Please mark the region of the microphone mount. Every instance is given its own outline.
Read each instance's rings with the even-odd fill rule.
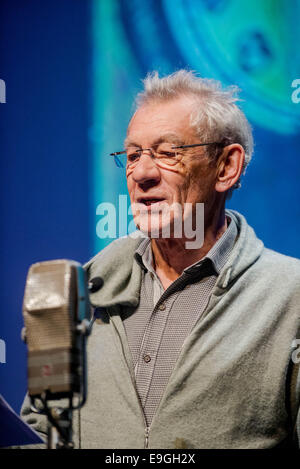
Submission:
[[[78,262],[64,260],[40,262],[31,266],[28,273],[24,296],[23,311],[25,326],[22,330],[22,338],[28,347],[28,392],[33,412],[46,415],[48,422],[48,449],[70,449],[74,447],[72,439],[72,418],[74,410],[78,410],[85,404],[87,396],[87,364],[86,349],[87,339],[91,331],[93,323],[88,295],[97,291],[103,286],[103,280],[100,276],[87,281],[85,271]]]

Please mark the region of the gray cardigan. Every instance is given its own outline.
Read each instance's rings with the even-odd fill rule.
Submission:
[[[234,211],[227,211],[237,224],[239,234],[229,259],[220,273],[205,312],[185,341],[150,428],[146,428],[144,417],[136,390],[131,356],[122,321],[119,313],[121,304],[136,306],[139,301],[141,270],[133,255],[142,238],[127,237],[116,240],[85,265],[89,277],[101,276],[105,282],[102,289],[90,295],[92,305],[104,307],[102,318],[95,323],[88,344],[88,378],[89,390],[87,403],[80,413],[75,412],[74,425],[76,447],[89,448],[199,448],[271,448],[282,443],[292,431],[288,416],[290,407],[285,405],[287,389],[290,385],[287,376],[293,341],[299,333],[300,289],[300,261],[266,249],[242,216]],[[21,413],[42,434],[46,434],[45,417],[31,413],[26,398]],[[293,415],[299,410],[295,403],[300,394],[300,379],[293,387]]]

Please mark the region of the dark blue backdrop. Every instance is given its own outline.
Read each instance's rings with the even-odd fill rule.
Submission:
[[[89,153],[87,136],[89,123],[89,73],[90,55],[89,14],[90,2],[69,0],[53,1],[0,0],[0,78],[6,81],[6,104],[0,104],[1,204],[1,276],[0,281],[1,289],[0,338],[6,342],[6,364],[0,364],[0,391],[12,406],[18,410],[25,391],[25,347],[20,340],[22,301],[27,270],[31,263],[41,260],[57,258],[71,258],[82,262],[87,260],[91,253],[88,201],[89,194],[88,179],[88,163]]]

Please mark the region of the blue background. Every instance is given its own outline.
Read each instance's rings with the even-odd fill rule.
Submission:
[[[121,149],[135,94],[141,89],[141,80],[148,71],[157,70],[162,74],[184,67],[195,70],[203,76],[219,79],[226,85],[235,84],[241,88],[241,104],[253,127],[256,145],[253,159],[244,178],[242,188],[235,193],[228,206],[243,213],[267,246],[288,255],[300,257],[299,235],[300,223],[299,153],[300,147],[300,105],[292,102],[292,81],[300,76],[299,42],[299,1],[266,0],[80,0],[2,0],[0,4],[0,78],[6,81],[6,104],[0,104],[1,206],[1,297],[0,338],[6,342],[6,363],[0,363],[0,391],[15,409],[19,410],[26,388],[26,350],[20,339],[22,323],[22,302],[27,269],[35,261],[67,257],[83,263],[112,240],[96,237],[97,216],[96,209],[101,202],[118,202],[118,196],[126,193],[126,181],[123,173],[115,167],[108,154]]]
[[[0,104],[1,204],[1,301],[0,338],[6,342],[6,364],[0,364],[0,391],[12,407],[19,410],[26,388],[26,349],[20,339],[22,323],[22,302],[27,271],[31,263],[46,259],[69,258],[83,262],[91,255],[92,241],[90,236],[89,187],[88,175],[89,157],[88,128],[90,120],[89,101],[91,49],[89,31],[89,1],[7,1],[0,2],[0,76],[6,83],[6,104]]]

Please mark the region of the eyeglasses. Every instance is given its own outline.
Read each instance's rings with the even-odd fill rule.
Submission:
[[[149,151],[151,156],[160,166],[167,167],[173,166],[177,164],[180,160],[182,156],[182,152],[177,151],[181,149],[192,148],[200,146],[215,145],[224,145],[223,142],[212,142],[195,144],[175,146],[169,143],[165,142],[161,143],[154,148],[149,148],[143,149],[134,147],[130,147],[126,150],[111,153],[110,156],[113,156],[115,163],[118,168],[134,169],[134,168],[138,163],[143,152]]]

